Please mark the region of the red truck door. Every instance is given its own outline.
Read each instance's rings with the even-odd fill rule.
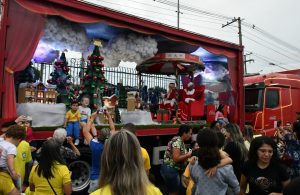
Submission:
[[[280,89],[279,87],[267,87],[265,91],[264,106],[263,113],[264,129],[270,129],[274,128],[275,121],[281,120],[281,116],[282,116],[281,110]]]
[[[281,88],[280,92],[281,106],[281,110],[282,114],[281,116],[282,124],[284,125],[288,122],[293,122],[295,118],[295,112],[292,107],[292,93],[290,85],[289,87],[287,87]]]

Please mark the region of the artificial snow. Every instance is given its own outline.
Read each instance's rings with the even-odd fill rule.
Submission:
[[[128,123],[132,123],[136,125],[144,125],[155,124],[159,124],[157,123],[152,121],[151,113],[147,111],[137,110],[133,111],[129,111],[125,110],[121,112],[121,122],[124,124]]]
[[[118,67],[121,61],[126,62],[134,62],[138,64],[149,58],[153,57],[158,51],[157,45],[157,41],[153,38],[151,36],[147,36],[133,33],[130,33],[125,35],[123,34],[118,35],[111,39],[107,44],[103,44],[104,46],[100,50],[101,54],[104,58],[103,64],[104,63],[106,67]],[[83,54],[84,58],[88,58],[87,57],[93,50],[94,46],[90,46],[88,50]]]
[[[32,117],[32,127],[40,127],[44,126],[45,127],[56,126],[60,126],[64,124],[64,120],[66,111],[66,107],[64,103],[56,104],[52,104],[32,103],[20,103],[22,104],[17,104],[17,112],[18,116],[23,115]]]

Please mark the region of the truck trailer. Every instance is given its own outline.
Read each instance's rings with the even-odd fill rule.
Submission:
[[[112,36],[117,36],[118,34],[133,33],[146,36],[150,36],[157,41],[157,53],[163,53],[172,52],[193,54],[200,56],[205,65],[205,70],[203,74],[203,80],[208,79],[213,76],[215,83],[209,82],[203,83],[210,93],[222,94],[222,104],[227,104],[229,109],[228,116],[231,122],[244,126],[244,102],[243,73],[243,47],[238,45],[210,37],[165,25],[138,17],[120,12],[96,5],[74,0],[46,0],[42,1],[24,0],[2,0],[2,7],[0,39],[0,124],[14,120],[17,116],[15,87],[14,82],[14,73],[25,69],[32,57],[43,34],[47,18],[55,16],[84,26],[87,33],[91,30],[98,30],[88,28],[96,24],[100,31],[96,33],[105,41],[109,41]],[[146,148],[150,155],[153,167],[151,172],[155,172],[156,167],[160,164],[164,147],[171,136],[177,133],[178,125],[138,125],[137,135],[142,146]],[[73,190],[79,192],[85,189],[89,184],[89,176],[90,154],[87,146],[80,146],[81,153],[84,154],[80,158],[69,165],[73,170],[72,182],[73,186]],[[44,140],[51,136],[56,127],[45,127],[41,126],[33,128],[33,135],[36,140]],[[290,86],[281,90],[291,90],[294,88]],[[262,128],[262,126],[257,123],[256,128]],[[287,106],[291,103],[287,102],[283,105]],[[225,73],[225,77],[218,75]],[[78,175],[75,170],[80,171]],[[207,116],[203,116],[204,121]],[[211,105],[216,102],[210,102]],[[218,71],[221,67],[222,71]]]

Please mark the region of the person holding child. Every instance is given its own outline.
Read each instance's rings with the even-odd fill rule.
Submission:
[[[67,136],[70,136],[75,138],[75,145],[79,145],[80,130],[80,126],[79,122],[81,118],[81,115],[79,110],[78,109],[78,102],[75,101],[71,103],[71,110],[69,110],[66,114],[64,126],[66,128],[67,132]]]

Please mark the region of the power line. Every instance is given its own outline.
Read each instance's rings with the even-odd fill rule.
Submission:
[[[293,68],[297,68],[293,66],[282,62],[268,57],[264,56],[263,55],[252,52],[252,53],[255,57],[260,59],[268,63],[268,64],[270,63],[274,63],[274,61],[277,65],[278,64],[291,67]]]
[[[195,21],[211,23],[212,24],[221,24],[221,22],[217,22],[209,21],[210,20],[220,21],[222,21],[233,18],[219,14],[213,13],[206,11],[198,9],[181,4],[180,8],[185,11],[182,17],[183,19],[187,19]],[[268,38],[272,37],[271,38],[273,41],[282,46],[281,42],[276,39],[273,35],[267,34],[261,29],[253,25],[243,22],[243,24],[242,25],[252,29],[253,29],[257,30],[254,32],[257,32]],[[153,11],[139,8],[126,5],[126,8],[144,11],[145,12],[173,17],[176,16],[172,14],[162,13],[159,11]],[[135,3],[144,5],[149,6],[163,10],[165,10],[175,12],[175,10],[164,7],[161,7],[142,2],[138,2],[137,0],[127,0]],[[296,58],[293,58],[276,50],[266,46],[246,36],[246,38],[256,43],[290,59],[292,59],[298,61]],[[180,22],[183,24],[193,26],[197,28],[201,28],[210,29],[216,30],[224,32],[230,33],[232,32],[222,30],[217,28],[214,28],[206,26],[201,26],[184,22]],[[177,7],[178,5],[177,3],[166,0],[157,0],[155,1],[172,7]],[[266,42],[271,45],[275,45],[270,42],[253,34],[249,31],[245,31],[247,35],[248,34]],[[120,6],[124,6],[124,4],[114,3],[102,0],[101,0],[102,2],[107,3],[110,5],[112,4]],[[176,21],[167,19],[163,19],[172,23]],[[208,18],[209,20],[198,19],[198,17],[204,18]],[[145,15],[147,14],[136,13],[138,16]],[[284,52],[288,52],[287,51],[281,48],[277,47],[277,48],[283,50]],[[188,16],[194,16],[197,18],[186,17]],[[161,22],[161,18],[157,19],[158,20],[160,24]],[[147,17],[154,18],[152,15],[150,16],[147,15]],[[129,12],[130,15],[133,12]]]
[[[208,29],[217,30],[227,33],[232,33],[229,31],[223,30],[220,28],[216,28],[205,26],[202,25],[202,26],[189,23],[185,22],[181,22],[181,24],[185,24],[191,26],[195,26],[195,27]],[[153,13],[161,15],[169,16],[174,17],[175,15],[168,14],[164,13],[160,13],[160,12],[143,9],[130,6],[126,6],[127,9],[131,9],[140,10],[146,12]],[[147,17],[155,18],[153,15],[150,16],[143,13],[141,13],[127,12],[127,13],[141,17],[141,15],[147,16]],[[112,3],[104,0],[98,0],[100,3],[100,1],[104,3],[116,5],[121,6],[123,6],[123,4],[116,3]],[[146,19],[149,20],[156,22],[162,23],[161,20],[161,18],[157,18],[156,17],[156,21],[152,19],[148,19],[148,18]],[[173,23],[176,22],[169,19],[164,18],[165,21],[168,21]],[[201,21],[200,20],[191,18],[186,18],[184,19],[189,19],[197,21]],[[207,21],[207,22],[211,23],[208,21]],[[143,16],[142,18],[144,18]],[[205,22],[204,20],[203,22]],[[165,22],[164,24],[166,24]],[[174,26],[173,24],[172,26]]]
[[[281,50],[285,52],[290,54],[291,55],[295,57],[297,57],[299,56],[295,54],[290,52],[291,51],[285,50],[287,49],[282,48],[282,45],[277,45],[260,37],[256,35],[255,35],[252,33],[244,29],[243,32],[245,32],[250,35],[257,38],[257,39],[261,40],[270,45],[276,47],[276,48]]]
[[[271,58],[267,57],[263,55],[259,54],[256,53],[251,51],[245,50],[247,52],[251,52],[253,55],[265,60],[268,62],[272,62],[271,61],[282,64],[282,62]]]
[[[243,25],[253,30],[255,30],[260,33],[266,37],[267,37],[275,42],[276,42],[281,45],[285,46],[285,47],[290,49],[293,50],[294,50],[300,53],[300,49],[292,45],[269,33],[253,24],[252,25],[248,23],[244,23]]]
[[[294,58],[291,57],[276,50],[261,43],[249,37],[244,35],[245,39],[246,37],[247,39],[252,41],[255,42],[255,43],[260,45],[273,51],[289,59],[294,59],[292,60],[298,61],[298,59]]]
[[[200,14],[200,13],[204,15],[212,16],[214,17],[223,19],[228,20],[232,19],[232,17],[229,17],[221,14],[213,13],[208,11],[202,10],[195,8],[182,4],[180,5],[181,9],[193,12]],[[177,3],[167,0],[154,0],[154,1],[167,5],[175,7],[177,7]]]

